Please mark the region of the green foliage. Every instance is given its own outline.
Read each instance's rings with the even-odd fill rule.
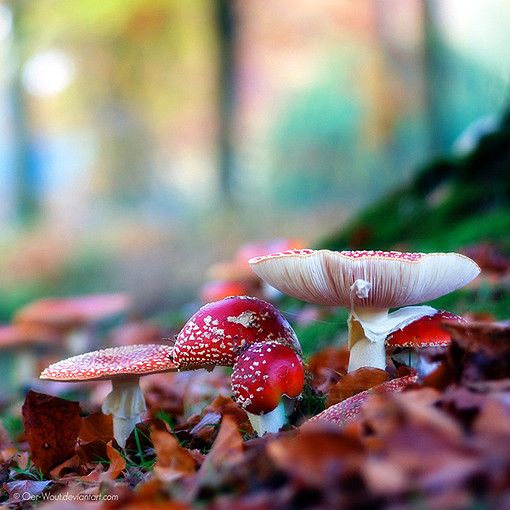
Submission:
[[[319,351],[324,348],[333,344],[340,344],[339,337],[347,331],[347,321],[348,315],[347,310],[343,307],[339,307],[333,309],[329,314],[317,319],[311,321],[303,325],[297,324],[293,321],[293,327],[298,337],[305,357]]]

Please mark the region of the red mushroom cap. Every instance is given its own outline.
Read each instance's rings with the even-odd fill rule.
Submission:
[[[443,310],[439,310],[433,315],[423,317],[409,324],[402,329],[389,334],[386,340],[386,345],[393,347],[423,347],[444,346],[449,344],[451,340],[451,335],[445,331],[440,326],[442,320],[454,320],[460,323],[466,322],[464,319],[452,313]]]
[[[129,375],[137,375],[141,376],[165,371],[177,370],[176,366],[171,359],[173,348],[168,345],[144,344],[109,348],[79,355],[60,361],[49,366],[41,374],[39,378],[60,381],[107,380],[117,377],[125,377]]]
[[[203,302],[206,303],[217,301],[235,295],[245,295],[249,293],[248,286],[241,282],[222,280],[215,280],[205,283],[200,292],[200,296]]]
[[[111,316],[127,312],[131,305],[129,296],[123,294],[91,294],[91,295],[63,298],[54,298],[42,299],[31,303],[19,310],[14,319],[17,324],[39,324],[62,329],[69,329],[86,325],[97,322]]]
[[[288,322],[274,306],[260,299],[246,296],[233,296],[205,305],[189,319],[179,334],[174,347],[173,358],[179,369],[193,369],[220,366],[232,366],[241,352],[248,346],[257,342],[272,341],[289,345],[295,349],[301,351],[296,335]]]
[[[301,358],[291,347],[274,342],[265,342],[251,345],[238,359],[234,367],[231,380],[233,392],[238,402],[246,411],[258,415],[268,413],[277,407],[282,396],[286,395],[291,398],[296,398],[302,393],[304,381],[304,370]]]

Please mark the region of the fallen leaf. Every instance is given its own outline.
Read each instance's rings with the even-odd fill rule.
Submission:
[[[252,431],[247,414],[240,406],[229,397],[220,394],[213,402],[204,409],[204,413],[218,413],[222,418],[227,415],[231,416],[239,427],[246,431]]]
[[[5,482],[2,487],[8,492],[11,502],[19,504],[31,500],[31,497],[41,494],[51,481],[52,480],[33,481],[35,480],[18,480],[10,482]]]
[[[216,432],[221,422],[222,417],[221,413],[217,412],[209,412],[204,414],[198,423],[191,429],[190,434],[194,435],[203,440],[210,441],[212,437]]]
[[[106,478],[113,480],[119,476],[126,467],[126,460],[112,445],[113,441],[111,441],[106,444],[106,450],[108,463],[108,467],[106,471],[98,466],[97,468],[84,478],[90,481],[102,481]]]
[[[80,407],[78,403],[36,392],[31,390],[26,397],[22,409],[22,414],[26,437],[30,447],[32,462],[45,474],[72,455],[75,449],[78,435],[81,426]]]
[[[79,434],[80,441],[87,443],[97,439],[101,439],[107,442],[113,439],[113,419],[111,414],[106,415],[99,412],[95,412],[86,417],[83,417]]]
[[[168,433],[170,430],[166,422],[159,418],[152,418],[141,422],[139,422],[126,440],[125,449],[126,452],[137,453],[145,451],[153,447],[153,444],[151,438],[151,434],[153,431],[160,430]]]
[[[357,437],[347,433],[328,423],[322,422],[309,422],[300,428],[299,432],[294,432],[279,436],[269,442],[267,446],[267,453],[276,465],[299,483],[303,483],[307,486],[322,487],[326,484],[330,483],[332,479],[359,469],[364,449]]]
[[[243,440],[239,431],[235,418],[230,415],[224,415],[218,434],[209,453],[206,457],[201,467],[201,472],[213,469],[218,469],[220,466],[237,462],[241,460],[243,455]]]
[[[321,390],[324,394],[328,392],[331,386],[337,382],[342,376],[347,373],[349,357],[349,351],[347,346],[340,348],[329,347],[311,356],[307,365],[308,371],[313,375],[312,385]]]
[[[196,463],[189,451],[181,447],[175,437],[171,433],[160,430],[156,430],[151,433],[151,438],[154,445],[156,456],[156,462],[153,469],[156,476],[161,480],[165,482],[170,482],[192,474],[196,471]]]
[[[371,367],[363,367],[346,374],[331,388],[326,399],[326,408],[359,393],[382,383],[390,379],[390,374],[384,370]]]

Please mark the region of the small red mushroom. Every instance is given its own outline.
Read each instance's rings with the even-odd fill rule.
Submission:
[[[274,306],[260,299],[246,296],[231,296],[222,300],[205,305],[192,316],[181,330],[175,343],[173,354],[173,359],[180,370],[189,370],[204,368],[211,370],[216,366],[233,366],[241,352],[252,344],[265,341],[273,341],[287,345],[301,352],[298,340],[290,324]]]
[[[467,322],[461,317],[447,311],[439,310],[434,314],[429,316],[425,316],[412,322],[401,329],[393,332],[386,339],[386,346],[398,349],[392,356],[396,361],[418,369],[418,372],[423,376],[429,373],[436,367],[437,363],[430,363],[422,356],[425,352],[435,348],[446,347],[451,341],[451,335],[440,327],[443,320],[448,320],[455,321],[459,323]]]
[[[108,348],[72,357],[53,364],[46,368],[40,375],[41,379],[70,382],[85,381],[112,380],[112,391],[108,394],[102,407],[103,414],[112,414],[113,420],[114,436],[120,446],[124,447],[127,438],[146,410],[145,400],[139,384],[139,378],[145,375],[176,370],[175,364],[171,361],[172,347],[167,345],[147,344]]]
[[[276,432],[286,423],[286,416],[292,412],[294,400],[302,393],[304,382],[304,368],[300,355],[290,346],[271,341],[251,345],[239,357],[234,367],[231,382],[234,395],[238,403],[246,410],[253,428],[260,436],[267,432]]]

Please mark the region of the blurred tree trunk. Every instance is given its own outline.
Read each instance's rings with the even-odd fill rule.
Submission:
[[[422,3],[423,15],[424,48],[423,55],[425,113],[428,125],[430,152],[435,155],[449,149],[449,137],[445,129],[445,125],[443,117],[445,114],[443,98],[447,89],[450,85],[451,77],[447,52],[442,39],[438,22],[438,4],[436,0],[427,0]]]
[[[24,3],[15,0],[7,4],[12,13],[12,28],[13,32],[11,53],[12,57],[11,82],[10,98],[11,104],[13,147],[13,167],[15,187],[15,204],[17,220],[23,224],[33,222],[39,210],[39,196],[36,162],[30,131],[28,115],[22,82],[22,68],[25,55],[24,49],[25,37],[23,26],[23,13]]]
[[[223,200],[231,201],[233,197],[232,183],[235,170],[233,143],[233,126],[236,95],[235,87],[235,15],[232,0],[216,0],[217,16],[216,20],[218,33],[219,65],[219,133],[218,137],[219,151],[219,178],[220,190]]]

